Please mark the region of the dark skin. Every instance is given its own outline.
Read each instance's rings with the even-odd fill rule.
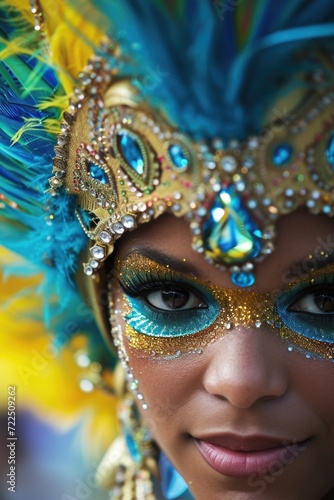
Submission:
[[[306,359],[305,355],[296,351],[288,352],[289,344],[264,325],[259,328],[239,326],[226,335],[223,331],[220,339],[205,348],[201,355],[185,355],[173,360],[159,360],[127,346],[130,364],[139,382],[140,390],[149,406],[143,413],[155,439],[187,482],[196,499],[233,500],[263,499],[278,500],[284,499],[315,500],[334,498],[334,364],[330,360]],[[225,433],[244,435],[259,434],[289,441],[307,442],[300,453],[288,464],[283,464],[276,474],[263,476],[251,481],[249,477],[233,477],[216,472],[205,462],[194,442],[194,438],[212,433]],[[313,216],[301,210],[283,218],[277,223],[276,251],[256,267],[254,290],[270,292],[281,289],[292,275],[307,273],[306,257],[319,245],[319,237],[328,242],[333,231],[333,221],[323,216]],[[117,245],[116,257],[121,260],[133,252],[144,252],[148,249],[157,249],[174,258],[191,264],[194,273],[224,288],[233,288],[227,272],[220,272],[191,249],[191,236],[186,222],[171,216],[163,216],[157,221],[142,226],[134,232],[126,234]],[[120,287],[116,285],[115,294],[118,309],[123,306],[123,297]],[[124,321],[119,320],[124,330]],[[305,307],[304,302],[297,307]]]

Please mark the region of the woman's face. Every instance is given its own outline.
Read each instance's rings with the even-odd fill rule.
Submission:
[[[334,365],[332,361],[313,357],[313,353],[318,347],[320,333],[328,340],[334,329],[334,274],[333,265],[334,245],[333,222],[329,219],[299,211],[280,219],[277,228],[276,251],[255,268],[256,283],[251,290],[234,287],[227,272],[219,271],[191,248],[191,236],[186,222],[167,215],[123,237],[118,246],[116,256],[117,268],[114,292],[117,311],[116,320],[121,327],[129,364],[139,382],[139,389],[148,408],[141,411],[157,442],[188,484],[196,499],[323,499],[334,488]],[[271,325],[262,319],[268,316],[268,304],[275,303],[277,294],[285,324],[295,325],[300,334],[297,339],[275,324]],[[229,308],[236,320],[224,321],[224,314]],[[305,332],[311,339],[302,339]],[[261,320],[256,322],[254,311]]]

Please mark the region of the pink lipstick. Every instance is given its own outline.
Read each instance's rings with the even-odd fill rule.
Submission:
[[[264,436],[240,436],[232,434],[224,434],[201,438],[194,440],[204,460],[216,471],[224,475],[238,477],[246,477],[250,475],[265,475],[275,470],[279,467],[283,467],[293,462],[306,447],[305,441],[298,442],[290,440]]]

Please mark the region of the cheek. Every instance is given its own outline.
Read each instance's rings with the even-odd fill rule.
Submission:
[[[197,421],[206,405],[202,382],[205,369],[204,355],[198,356],[194,355],[184,356],[174,361],[157,360],[144,356],[132,349],[127,349],[129,357],[129,365],[138,381],[140,390],[149,409],[144,410],[138,405],[144,421],[158,445],[163,449],[175,464],[180,464],[185,458],[186,450],[189,450],[189,431],[192,423]]]
[[[334,362],[321,360],[305,360],[303,366],[295,367],[295,390],[311,410],[321,419],[332,439],[334,445]]]
[[[148,405],[148,411],[143,412],[144,416],[149,416],[152,422],[156,425],[163,424],[168,427],[172,426],[175,421],[179,419],[193,398],[195,392],[199,390],[201,385],[201,377],[200,370],[193,370],[191,361],[185,357],[175,360],[168,361],[164,360],[156,360],[140,354],[132,349],[127,349],[129,357],[129,364],[139,382],[139,387]]]

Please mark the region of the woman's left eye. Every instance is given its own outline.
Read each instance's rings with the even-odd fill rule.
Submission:
[[[207,308],[207,304],[198,296],[193,292],[189,290],[183,289],[172,289],[159,290],[155,290],[151,292],[145,294],[144,298],[149,305],[157,309],[165,311],[184,310],[203,308]]]
[[[313,314],[323,315],[327,314],[334,314],[334,287],[331,287],[324,290],[310,290],[307,294],[307,291],[303,292],[302,296],[294,301],[289,307],[289,311],[302,312]]]

